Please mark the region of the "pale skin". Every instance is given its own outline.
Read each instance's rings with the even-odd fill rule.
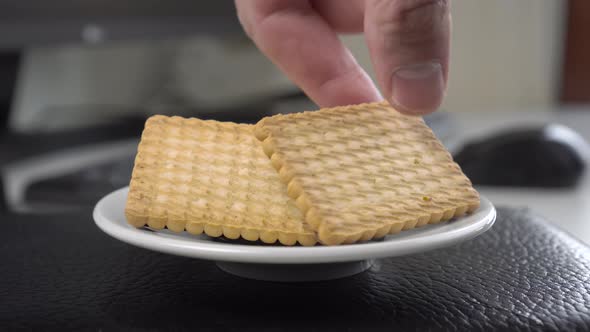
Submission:
[[[399,111],[409,114],[427,114],[436,110],[442,102],[447,87],[451,21],[449,0],[235,0],[238,16],[245,31],[263,53],[270,59],[320,107],[327,107],[387,100]],[[364,33],[376,77],[377,87],[338,38],[340,33]]]

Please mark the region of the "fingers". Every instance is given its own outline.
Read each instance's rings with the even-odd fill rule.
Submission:
[[[342,45],[335,32],[319,13],[314,8],[309,1],[301,0],[236,0],[238,16],[246,32],[253,40],[262,52],[266,55],[298,85],[302,88],[307,95],[320,106],[324,107],[378,101],[382,99],[378,91],[365,71],[359,66],[350,52]]]
[[[435,111],[441,104],[446,88],[448,69],[450,42],[450,23],[449,0],[367,0],[365,10],[364,29],[377,78],[383,94],[395,108],[404,113],[425,114]]]

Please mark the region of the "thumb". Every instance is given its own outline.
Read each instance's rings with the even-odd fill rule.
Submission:
[[[394,107],[401,112],[409,114],[426,114],[435,111],[440,105],[445,94],[448,70],[451,19],[449,8],[449,0],[367,0],[365,12],[364,29],[377,79],[383,94]]]

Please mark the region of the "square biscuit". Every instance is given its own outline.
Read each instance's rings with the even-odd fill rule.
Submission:
[[[138,149],[132,176],[125,212],[128,222],[135,227],[148,226],[155,229],[167,228],[177,232],[185,230],[193,234],[205,233],[213,237],[225,236],[230,239],[242,238],[252,241],[260,240],[266,243],[279,242],[286,245],[314,245],[317,241],[315,232],[304,222],[303,216],[287,193],[286,187],[281,181],[253,134],[253,126],[242,124],[156,115],[147,120]]]
[[[415,227],[447,220],[476,210],[479,206],[479,195],[448,152],[420,117],[403,115],[384,102],[323,109],[316,111],[274,116],[262,119],[255,127],[255,135],[263,144],[264,151],[270,158],[281,179],[287,186],[289,195],[304,214],[306,222],[317,232],[321,243],[332,245],[370,240]]]

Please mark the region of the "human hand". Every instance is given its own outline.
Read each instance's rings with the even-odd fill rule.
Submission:
[[[337,33],[349,33],[364,32],[378,84],[384,97],[399,111],[409,114],[425,114],[435,111],[441,104],[446,88],[448,72],[451,21],[448,0],[235,0],[239,19],[246,32],[264,54],[292,79],[318,106],[325,107],[379,101],[383,98],[367,74],[358,64],[350,52],[338,39]]]

